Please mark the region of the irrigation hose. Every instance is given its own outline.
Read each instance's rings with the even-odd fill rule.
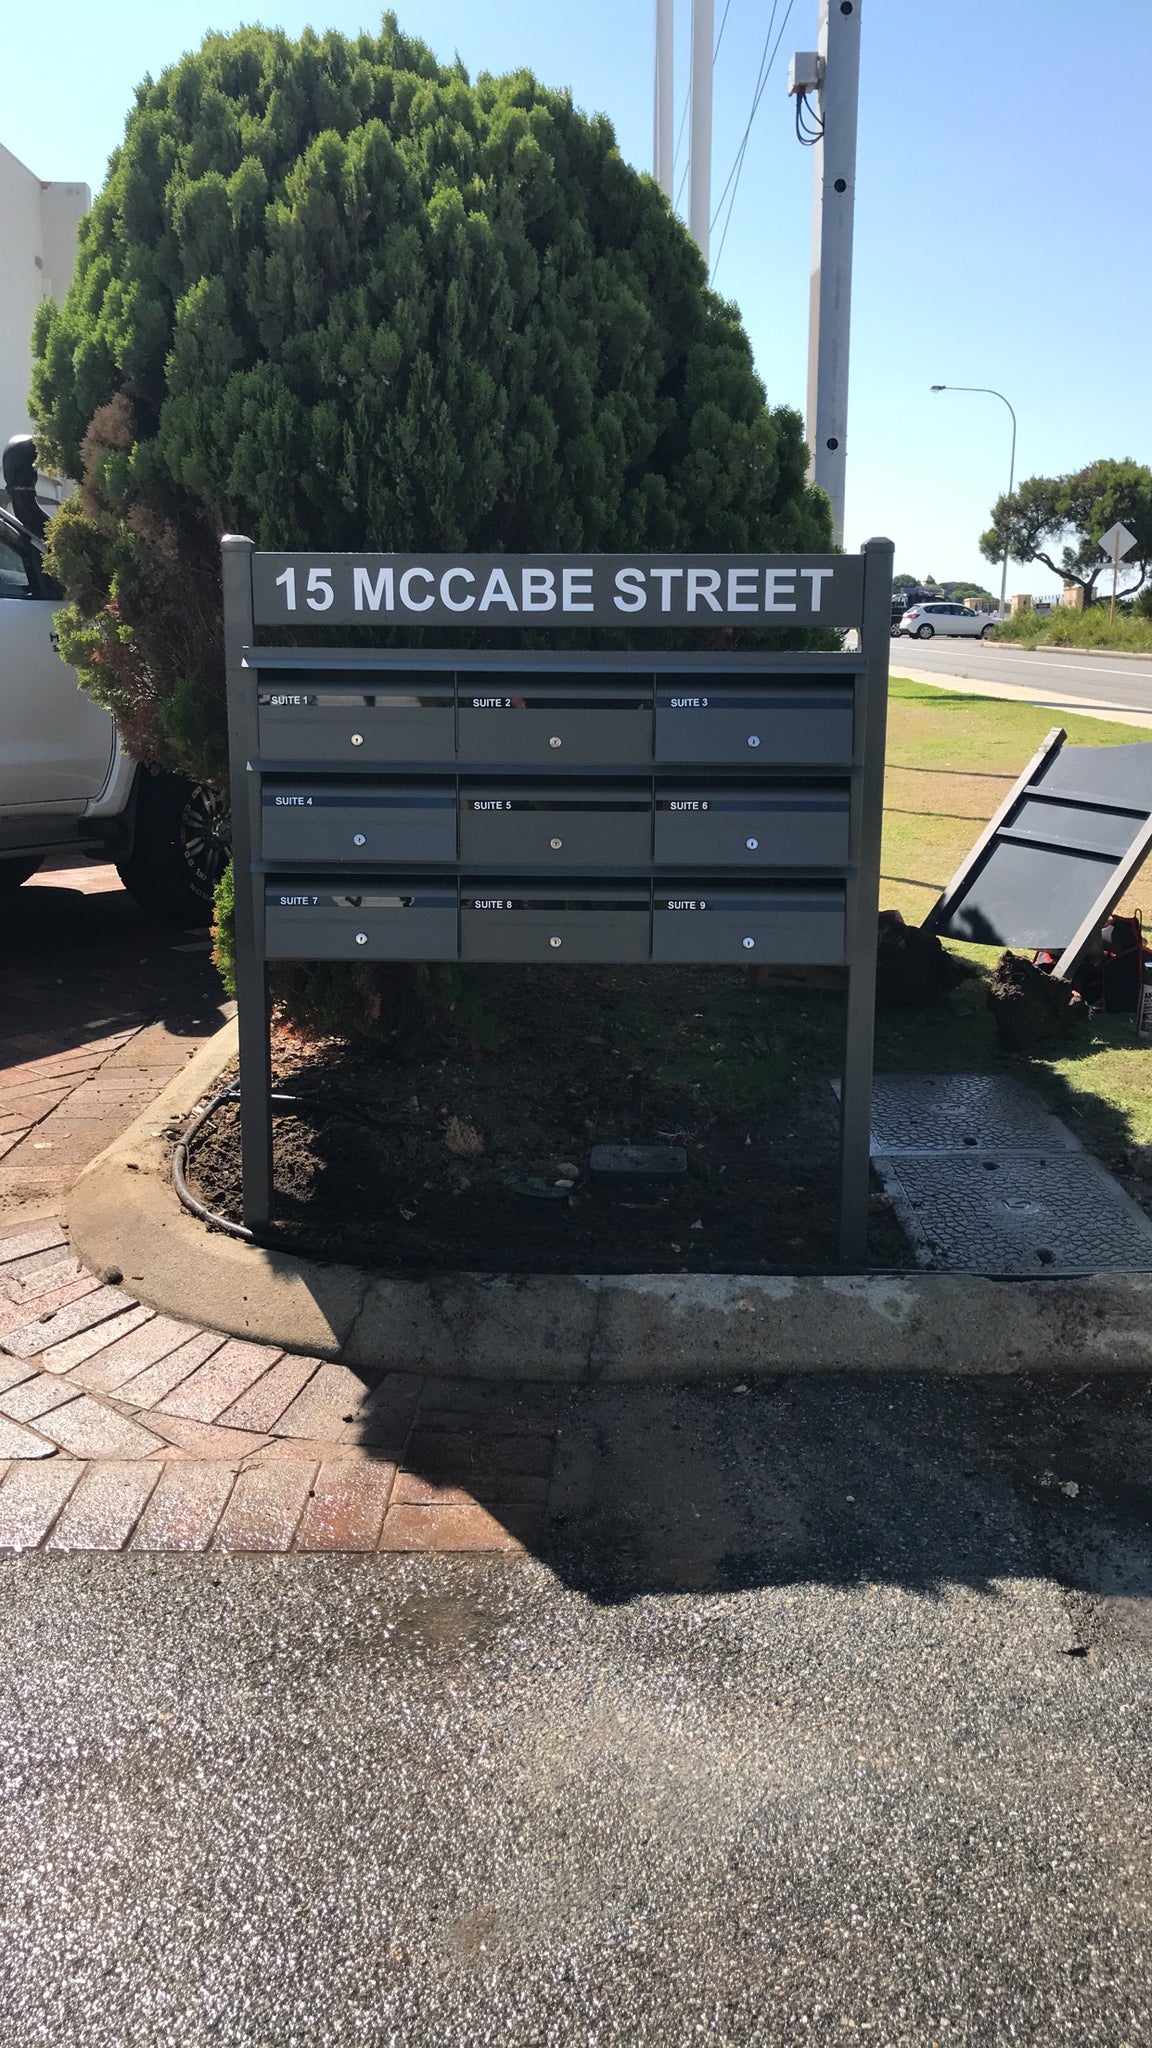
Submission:
[[[330,1249],[304,1240],[284,1241],[272,1231],[259,1233],[211,1210],[193,1194],[187,1184],[186,1174],[190,1145],[211,1118],[227,1101],[240,1099],[240,1083],[232,1082],[216,1094],[194,1117],[174,1148],[172,1160],[172,1184],[183,1207],[214,1232],[225,1234],[242,1241],[303,1256],[331,1258]],[[305,1108],[319,1109],[361,1124],[366,1120],[364,1109],[318,1097],[272,1092],[268,1098],[273,1107],[292,1109]]]

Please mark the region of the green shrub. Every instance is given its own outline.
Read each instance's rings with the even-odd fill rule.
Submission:
[[[218,545],[222,531],[247,532],[262,548],[822,550],[831,541],[827,500],[806,483],[807,452],[797,414],[768,407],[737,312],[710,291],[699,251],[654,183],[623,163],[610,126],[523,73],[470,80],[459,64],[445,67],[386,16],[379,36],[287,35],[256,27],[208,37],[200,49],[139,89],[105,186],[82,227],[74,280],[62,308],[46,302],[36,318],[33,405],[44,456],[82,484],[53,522],[53,555],[67,594],[61,644],[88,688],[115,713],[133,753],[220,782],[226,762]],[[344,979],[358,992],[374,978],[365,970]]]
[[[1061,608],[1046,615],[1023,611],[991,630],[990,638],[1041,646],[1095,648],[1145,652],[1152,651],[1152,616],[1139,613],[1137,607],[1118,609],[1115,621],[1109,620],[1109,605],[1095,604],[1085,611]]]

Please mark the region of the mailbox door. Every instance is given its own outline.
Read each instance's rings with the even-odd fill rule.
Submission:
[[[423,862],[450,864],[456,859],[456,801],[454,785],[391,784],[358,778],[337,782],[267,779],[262,788],[262,849],[265,860],[307,862],[315,868],[335,863],[373,864]]]
[[[523,865],[544,871],[556,867],[631,867],[647,865],[651,857],[652,808],[650,786],[606,785],[593,789],[536,784],[465,783],[460,796],[460,860],[481,863],[494,871],[506,865]]]
[[[653,917],[653,960],[670,963],[750,965],[763,964],[842,965],[845,957],[845,890],[768,884],[757,887],[752,883],[672,889],[663,882],[656,887]]]
[[[530,884],[506,881],[480,885],[461,884],[461,958],[474,961],[615,963],[647,961],[650,953],[650,897],[648,884],[587,885],[579,882]]]
[[[267,883],[265,891],[266,951],[268,959],[339,960],[448,960],[458,958],[458,910],[456,881],[382,880],[361,883],[297,882],[280,878]]]
[[[502,674],[461,673],[458,678],[459,757],[461,762],[544,768],[557,772],[594,767],[649,767],[652,757],[652,676],[614,676],[508,671]]]
[[[455,763],[455,697],[453,676],[415,672],[386,674],[347,674],[335,679],[318,676],[261,674],[258,690],[259,749],[263,762],[325,767],[335,765],[357,769],[412,764]]]
[[[771,765],[849,766],[853,758],[853,686],[837,678],[736,678],[704,673],[677,677],[674,683],[659,682],[656,701],[655,746],[657,761],[767,768]]]
[[[655,862],[686,872],[720,866],[844,867],[848,862],[850,801],[848,787],[830,788],[801,784],[728,785],[718,782],[711,787],[657,784],[654,829]]]

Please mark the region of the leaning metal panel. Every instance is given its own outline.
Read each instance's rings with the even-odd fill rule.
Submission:
[[[1101,1165],[1078,1147],[1073,1151],[877,1156],[874,1161],[879,1177],[916,1249],[921,1264],[937,1270],[1005,1277],[1054,1278],[1103,1272],[1152,1272],[1152,1224]]]
[[[977,1074],[925,1075],[876,1076],[872,1101],[872,1150],[874,1155],[961,1153],[967,1150],[1052,1152],[1080,1150],[1076,1136],[1048,1110],[1031,1089],[1010,1078]]]

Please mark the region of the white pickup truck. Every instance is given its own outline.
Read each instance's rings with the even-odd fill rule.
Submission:
[[[215,794],[176,775],[142,768],[125,753],[110,715],[81,690],[76,674],[58,654],[54,621],[62,593],[43,568],[44,546],[13,514],[0,508],[0,897],[19,887],[49,854],[73,849],[115,864],[128,891],[151,914],[187,926],[209,922],[213,890],[228,857],[227,820]]]

